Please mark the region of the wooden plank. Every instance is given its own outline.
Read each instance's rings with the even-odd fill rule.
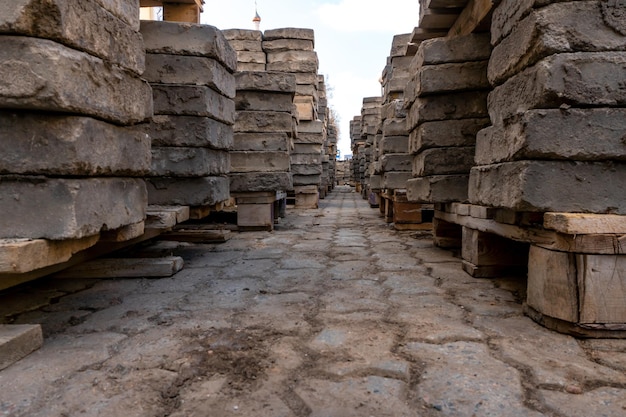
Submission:
[[[489,278],[505,276],[514,276],[525,275],[528,261],[528,245],[523,243],[504,238],[500,236],[463,227],[462,236],[462,247],[463,269],[469,274],[474,277]]]
[[[544,228],[554,230],[561,233],[568,234],[626,234],[626,216],[619,215],[603,214],[567,213],[545,213],[543,217],[543,224]]]
[[[0,370],[4,369],[38,349],[43,345],[43,338],[41,325],[8,325],[0,324]]]
[[[140,7],[163,7],[163,3],[167,3],[167,1],[159,0],[140,0]],[[174,1],[171,2],[173,3],[194,4],[200,7],[205,4],[205,0],[178,0]]]
[[[196,4],[187,4],[164,2],[163,5],[163,20],[165,21],[189,23],[200,24],[200,16],[202,11],[202,7]]]
[[[444,248],[460,248],[462,245],[462,227],[456,224],[450,223],[434,217],[433,224],[434,243],[437,247]]]
[[[499,0],[470,0],[450,29],[447,35],[450,37],[455,37],[467,35],[475,31],[490,14],[492,10],[499,2]]]
[[[152,205],[147,206],[147,214],[155,214],[160,212],[175,213],[175,222],[180,223],[189,220],[190,216],[190,206],[168,206]]]
[[[429,231],[433,229],[432,223],[428,222],[429,223],[394,223],[393,226],[394,230],[399,231]]]
[[[434,30],[417,27],[413,31],[411,37],[411,43],[417,44],[425,40],[439,37],[443,37],[447,36],[448,32],[447,30]]]
[[[232,237],[232,233],[230,230],[218,229],[213,225],[188,225],[191,226],[198,226],[191,228],[184,228],[165,233],[159,236],[159,240],[184,242],[195,243],[223,243],[227,241]]]
[[[420,12],[419,27],[423,29],[436,30],[449,30],[456,21],[459,16],[459,12],[455,9],[425,9]]]
[[[576,262],[578,271],[578,282],[580,297],[580,322],[586,324],[592,323],[613,324],[626,324],[626,255],[602,255],[576,254]]]
[[[421,0],[420,5],[421,7],[437,9],[438,8],[462,8],[466,6],[469,0]]]
[[[575,254],[547,250],[536,246],[531,246],[529,253],[528,276],[527,304],[540,313],[547,316],[574,323],[579,322],[577,280]]]
[[[121,242],[130,240],[138,237],[144,234],[145,228],[145,222],[141,222],[137,223],[123,227],[113,230],[101,232],[100,241],[105,242]]]
[[[104,258],[86,262],[67,269],[57,274],[53,275],[53,278],[70,278],[91,279],[96,278],[100,279],[107,278],[152,278],[169,277],[180,271],[184,267],[184,262],[181,257],[173,256],[172,257],[156,258]]]

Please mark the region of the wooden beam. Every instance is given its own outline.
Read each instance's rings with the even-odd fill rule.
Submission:
[[[475,31],[475,30],[490,14],[493,8],[498,4],[500,0],[470,0],[455,22],[451,27],[448,33],[448,37],[455,37],[467,35]]]
[[[544,228],[554,230],[561,233],[568,234],[626,234],[626,216],[606,214],[567,213],[566,213],[544,213]]]
[[[104,258],[86,262],[67,269],[57,274],[53,275],[53,278],[92,279],[117,278],[156,278],[169,277],[177,273],[183,268],[184,262],[181,257],[173,256],[162,258]]]

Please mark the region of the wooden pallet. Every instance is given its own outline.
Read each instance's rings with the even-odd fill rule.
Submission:
[[[435,205],[435,243],[451,244],[450,231],[456,229],[456,237],[461,232],[461,245],[464,270],[474,277],[493,277],[505,275],[528,275],[528,284],[526,307],[527,314],[541,324],[559,331],[579,336],[594,337],[626,337],[626,216],[603,214],[561,213],[524,213],[459,203]]]

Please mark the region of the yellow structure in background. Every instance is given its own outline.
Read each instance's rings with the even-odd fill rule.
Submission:
[[[141,18],[145,20],[160,20],[157,14],[158,7],[163,7],[162,20],[176,22],[200,23],[200,17],[204,0],[179,0],[175,2],[170,2],[159,0],[140,0],[141,12]]]

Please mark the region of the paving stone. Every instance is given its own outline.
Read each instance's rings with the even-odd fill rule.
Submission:
[[[87,52],[113,64],[118,65],[140,75],[145,69],[145,54],[142,38],[137,29],[110,13],[96,1],[60,0],[44,3],[39,0],[18,0],[5,4],[0,22],[0,34],[19,35],[53,40],[73,48]]]
[[[160,115],[198,116],[203,117],[209,117],[218,121],[231,125],[235,122],[235,106],[233,100],[221,95],[211,88],[202,86],[169,85],[159,84],[154,84],[152,87],[154,102],[154,113]]]
[[[210,87],[228,98],[234,98],[236,93],[234,76],[224,66],[214,59],[203,57],[162,54],[146,54],[146,70],[142,77],[151,83],[168,84],[176,84],[206,86]]]
[[[237,69],[237,62],[236,53],[230,45],[220,30],[212,26],[186,23],[155,21],[142,21],[140,30],[144,40],[147,53],[162,54],[171,54],[189,56],[201,56],[215,59],[233,74]]]
[[[607,388],[600,388],[578,395],[555,391],[542,390],[541,393],[548,407],[564,415],[575,417],[581,417],[589,415],[612,417],[622,416],[626,410],[626,390],[617,388]]]
[[[153,146],[162,147],[204,147],[214,149],[230,149],[233,145],[233,128],[231,125],[217,121],[208,117],[163,115],[154,115],[148,124],[141,125],[140,129],[143,129],[150,137]]]
[[[118,124],[131,124],[141,122],[152,115],[152,99],[149,85],[137,76],[116,66],[109,65],[101,59],[67,47],[53,41],[23,36],[2,36],[3,47],[0,51],[1,72],[5,75],[0,83],[0,107],[16,109],[52,111],[88,115]]]
[[[150,162],[150,138],[144,133],[117,126],[87,117],[47,115],[27,112],[0,112],[0,174],[34,174],[64,176],[140,176],[148,173]]]

